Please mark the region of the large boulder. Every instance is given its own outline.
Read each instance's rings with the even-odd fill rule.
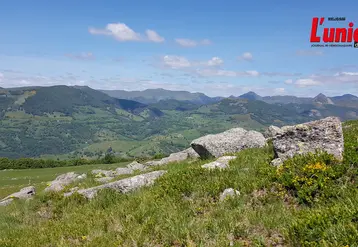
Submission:
[[[227,153],[235,153],[247,148],[263,147],[266,143],[265,137],[260,133],[256,131],[248,131],[244,129],[240,128],[234,128],[227,131],[217,134],[213,134],[204,136],[195,140],[191,144],[192,148],[203,158],[218,157],[222,156]]]
[[[120,168],[116,168],[115,173],[116,176],[122,175],[126,175],[131,174],[134,172],[132,169],[125,167],[118,167]]]
[[[296,154],[302,154],[312,152],[319,150],[325,151],[333,155],[340,160],[343,158],[342,154],[344,149],[344,145],[341,121],[336,117],[327,117],[327,118],[293,126],[285,126],[281,128],[281,132],[273,137],[273,144],[275,152],[277,158],[279,158],[283,161],[294,156]]]
[[[136,161],[133,161],[133,162],[127,165],[127,168],[132,170],[135,171],[137,170],[142,171],[146,169],[146,167],[142,164]]]
[[[49,183],[47,188],[45,188],[45,191],[56,191],[54,192],[61,191],[67,185],[68,185],[76,181],[78,181],[86,178],[87,177],[86,174],[82,174],[82,175],[74,173],[75,172],[68,172],[57,177],[56,179]]]
[[[28,199],[35,195],[36,191],[34,186],[30,186],[28,187],[22,188],[21,190],[8,196],[1,200],[0,201],[0,206],[5,206],[10,204],[15,198],[20,199]]]
[[[264,137],[268,139],[271,139],[277,135],[282,134],[282,130],[279,127],[271,125],[264,133]]]
[[[77,193],[78,193],[89,199],[91,199],[95,197],[98,191],[106,188],[113,189],[119,192],[123,193],[127,193],[135,190],[141,187],[148,186],[152,185],[156,179],[165,174],[167,172],[163,170],[158,170],[160,171],[155,171],[120,180],[102,185],[86,189],[78,190]],[[73,194],[71,193],[66,193],[65,196],[69,196]]]
[[[154,166],[165,165],[169,163],[176,162],[184,161],[184,160],[197,158],[200,156],[191,148],[189,148],[182,151],[175,153],[170,154],[169,156],[156,161],[149,161],[144,164],[147,166]]]

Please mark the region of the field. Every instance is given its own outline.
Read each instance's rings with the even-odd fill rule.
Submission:
[[[31,185],[35,186],[37,190],[41,190],[46,187],[46,183],[55,179],[59,175],[69,172],[87,173],[88,172],[95,169],[111,169],[124,166],[128,163],[120,163],[116,164],[103,164],[89,165],[77,166],[65,167],[51,168],[35,169],[13,170],[4,170],[0,171],[0,199],[10,194],[15,192],[24,187]]]
[[[274,154],[271,145],[258,149],[247,149],[236,154],[237,158],[231,161],[229,170],[202,170],[201,165],[207,161],[187,161],[154,168],[168,170],[167,174],[162,177],[150,188],[144,188],[130,194],[121,194],[108,190],[103,191],[94,199],[89,201],[78,195],[65,199],[60,193],[45,194],[40,192],[34,199],[26,202],[19,200],[7,207],[0,208],[0,246],[8,247],[27,246],[91,246],[95,247],[140,246],[192,246],[321,246],[358,247],[358,211],[357,174],[358,160],[357,145],[358,122],[352,121],[344,124],[345,149],[344,162],[339,162],[329,154],[302,155],[286,161],[282,167],[276,168],[268,165]],[[233,188],[240,191],[239,196],[220,201],[220,193],[227,188]],[[48,177],[55,177],[55,172]]]

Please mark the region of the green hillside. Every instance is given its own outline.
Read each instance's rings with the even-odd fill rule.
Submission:
[[[79,157],[93,159],[102,155],[111,146],[117,156],[126,157],[133,157],[152,156],[156,154],[168,154],[186,148],[192,140],[201,136],[212,133],[217,133],[235,127],[241,127],[261,131],[270,125],[282,126],[305,122],[333,115],[338,116],[344,121],[358,118],[358,109],[334,104],[270,104],[263,101],[240,98],[223,99],[218,102],[204,103],[196,103],[185,97],[179,99],[164,99],[149,105],[127,99],[120,99],[111,97],[104,93],[84,86],[54,86],[50,87],[34,87],[7,89],[2,89],[0,96],[0,156],[13,158],[26,157],[39,157],[55,159],[71,159]],[[352,97],[341,96],[340,100],[345,102]],[[188,95],[186,91],[182,95]],[[155,91],[148,91],[154,94]]]
[[[213,98],[209,97],[202,93],[192,93],[185,91],[173,91],[162,89],[149,89],[142,91],[136,91],[114,90],[100,90],[112,97],[124,99],[128,99],[133,100],[147,104],[157,103],[162,100],[167,100],[169,99],[183,101],[189,101],[193,103],[200,104],[205,104],[219,101],[219,98]]]
[[[109,190],[103,190],[91,202],[77,194],[65,199],[61,193],[44,193],[40,191],[32,201],[16,201],[8,206],[0,208],[0,246],[94,246],[98,247],[119,246],[288,246],[357,246],[358,232],[357,214],[358,210],[357,175],[358,157],[357,148],[358,121],[347,121],[343,126],[345,144],[344,159],[341,163],[326,153],[301,155],[285,161],[283,165],[277,168],[268,164],[274,156],[272,147],[247,149],[236,154],[237,158],[230,162],[230,168],[223,170],[206,170],[199,167],[207,161],[182,162],[154,168],[168,170],[167,174],[157,180],[152,187],[141,189],[129,194],[122,194]],[[240,195],[220,201],[220,193],[227,188],[233,188],[240,191]],[[94,186],[93,178],[90,174],[86,181],[71,185],[83,187]],[[44,178],[55,177],[46,171]]]

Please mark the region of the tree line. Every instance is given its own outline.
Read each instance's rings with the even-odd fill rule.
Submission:
[[[62,160],[41,159],[33,158],[25,158],[13,159],[2,157],[0,157],[0,170],[9,169],[22,169],[43,168],[65,167],[67,166],[76,166],[96,164],[110,164],[128,161],[132,160],[131,159],[119,157],[116,157],[112,154],[106,154],[104,158],[90,160],[84,159]]]

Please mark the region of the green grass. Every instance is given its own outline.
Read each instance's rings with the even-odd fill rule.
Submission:
[[[46,185],[47,182],[54,180],[57,176],[67,172],[71,172],[86,173],[94,169],[111,169],[126,166],[127,162],[123,163],[115,164],[103,164],[89,165],[77,166],[65,167],[49,168],[35,169],[13,170],[4,170],[0,171],[0,199],[12,193],[16,192],[20,189],[27,186],[32,185],[39,189],[43,189]]]
[[[271,145],[260,149],[247,149],[237,154],[237,158],[230,162],[230,168],[226,170],[205,170],[200,166],[207,161],[183,162],[154,168],[169,171],[150,188],[143,188],[131,194],[120,194],[110,190],[101,191],[95,199],[88,201],[78,195],[64,199],[61,194],[45,194],[40,192],[32,201],[17,201],[9,206],[0,208],[0,246],[94,246],[98,247],[121,246],[231,246],[258,246],[358,246],[358,195],[356,183],[358,153],[354,150],[358,145],[358,122],[347,122],[344,129],[345,141],[345,150],[344,161],[339,164],[330,161],[331,157],[326,155],[306,156],[298,156],[286,162],[284,171],[268,165],[274,154]],[[312,186],[320,185],[320,193],[310,193],[317,187],[301,187],[305,190],[303,195],[300,187],[291,186],[296,175],[305,176],[305,171],[302,166],[315,164],[322,161],[328,166],[337,166],[328,174],[330,179],[325,185],[325,172]],[[219,202],[220,193],[227,188],[238,189],[242,195]],[[312,199],[309,204],[299,198],[309,195]],[[321,169],[326,166],[322,164],[314,167]],[[92,185],[87,181],[86,186]]]

